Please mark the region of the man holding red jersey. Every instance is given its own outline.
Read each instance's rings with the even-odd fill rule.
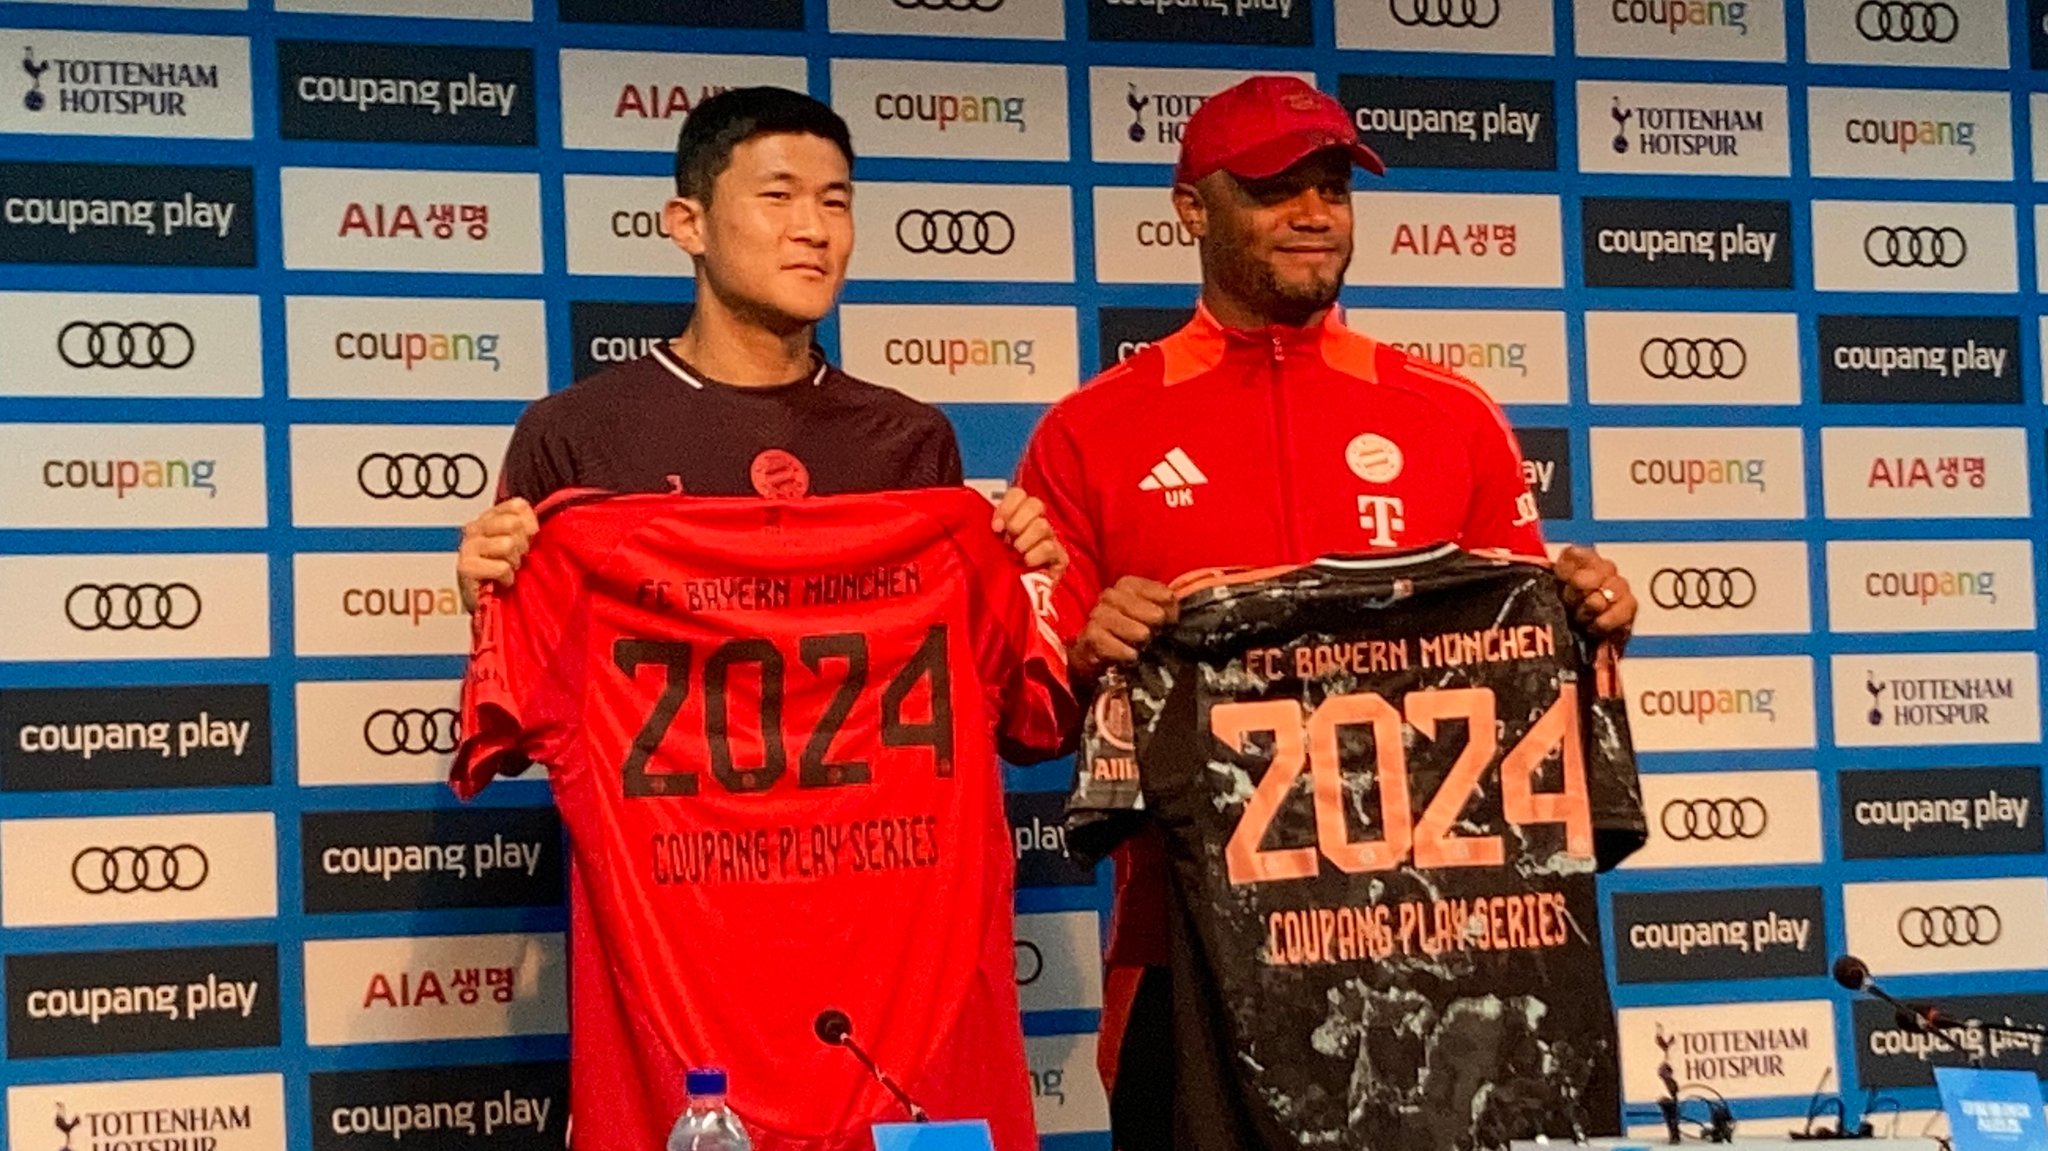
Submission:
[[[1168,581],[1197,568],[1301,563],[1323,554],[1401,549],[1443,541],[1540,557],[1545,545],[1516,440],[1503,414],[1477,385],[1346,327],[1335,304],[1353,248],[1352,164],[1383,175],[1384,163],[1360,141],[1341,104],[1297,79],[1261,75],[1215,95],[1192,116],[1185,131],[1172,194],[1178,217],[1199,244],[1203,283],[1196,315],[1185,327],[1105,372],[1047,412],[1019,463],[1019,484],[1041,497],[1072,562],[1057,589],[1061,619],[1074,632],[1070,666],[1084,691],[1107,666],[1135,662],[1138,650],[1177,610]],[[1120,1151],[1170,1147],[1173,1089],[1169,1057],[1165,860],[1155,833],[1119,848],[1099,1065],[1111,1095],[1112,1131]],[[1566,602],[1595,634],[1626,636],[1637,602],[1612,563],[1585,549],[1566,548],[1555,563]]]

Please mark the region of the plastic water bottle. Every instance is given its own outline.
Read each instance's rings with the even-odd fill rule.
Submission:
[[[687,1106],[684,1113],[678,1118],[667,1141],[667,1151],[752,1151],[752,1143],[739,1119],[726,1104],[727,1074],[722,1068],[694,1068],[686,1073]]]

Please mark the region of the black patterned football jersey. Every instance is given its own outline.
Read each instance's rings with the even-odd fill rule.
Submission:
[[[1164,836],[1171,866],[1175,1146],[1193,1151],[1278,1151],[1283,1148],[1460,1151],[1538,1135],[1619,1134],[1620,1098],[1615,1024],[1605,974],[1595,879],[1645,842],[1639,785],[1612,653],[1573,628],[1548,565],[1473,555],[1448,545],[1427,551],[1183,579],[1179,618],[1148,646],[1135,670],[1106,679],[1089,715],[1068,815],[1070,848],[1095,857],[1148,818]]]

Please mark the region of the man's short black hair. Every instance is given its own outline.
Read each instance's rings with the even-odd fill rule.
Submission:
[[[705,100],[688,116],[677,140],[675,171],[678,195],[709,204],[714,180],[729,164],[733,150],[744,141],[763,135],[792,133],[818,136],[839,146],[851,170],[855,158],[848,127],[843,118],[822,102],[802,93],[768,85],[726,90]]]

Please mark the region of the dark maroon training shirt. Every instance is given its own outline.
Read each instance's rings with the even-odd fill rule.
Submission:
[[[815,352],[817,366],[810,375],[784,385],[747,389],[711,380],[662,345],[649,354],[600,372],[533,403],[522,416],[507,449],[500,482],[501,498],[516,496],[535,502],[562,488],[586,487],[618,492],[666,492],[696,495],[796,497],[958,485],[964,477],[954,429],[940,410],[889,389],[847,376]]]

